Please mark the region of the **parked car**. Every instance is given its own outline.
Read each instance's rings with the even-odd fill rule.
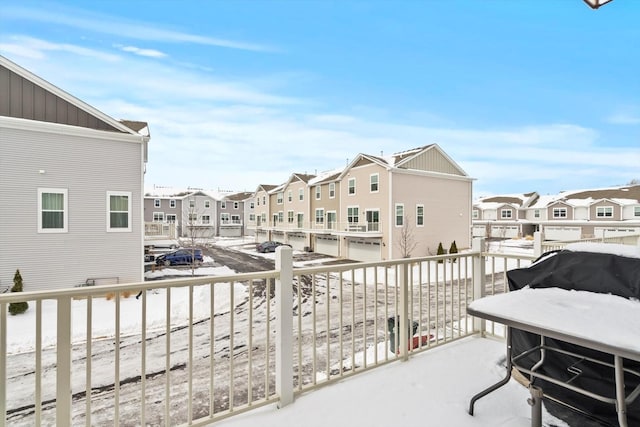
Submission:
[[[286,246],[291,247],[291,245],[279,242],[273,241],[267,241],[259,244],[256,247],[257,252],[264,253],[271,252],[275,252],[276,248],[280,246]]]
[[[193,249],[183,248],[157,256],[156,259],[156,265],[162,265],[166,266],[177,265],[192,265],[190,264],[200,265],[203,261],[202,249]]]

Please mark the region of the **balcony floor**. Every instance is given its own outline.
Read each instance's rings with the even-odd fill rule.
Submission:
[[[467,413],[470,397],[504,377],[505,344],[499,341],[477,337],[470,337],[462,340],[433,349],[413,357],[406,363],[396,362],[299,396],[293,404],[281,409],[271,405],[220,422],[226,427],[351,426],[385,427],[396,426],[424,426],[428,425],[466,427],[527,427],[531,425],[531,409],[527,402],[529,395],[528,389],[512,379],[508,384],[476,402],[474,417]],[[543,425],[560,427],[569,425],[543,411]]]

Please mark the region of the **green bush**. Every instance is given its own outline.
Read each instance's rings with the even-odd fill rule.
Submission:
[[[442,255],[446,254],[446,253],[441,242],[440,242],[437,249],[437,255]],[[443,263],[443,260],[439,260],[438,263]]]
[[[28,307],[28,302],[16,302],[9,304],[9,314],[14,315],[21,314],[27,311]],[[11,292],[23,292],[23,283],[21,275],[17,269],[13,279],[14,284],[12,288],[11,287]]]
[[[458,253],[457,245],[456,244],[455,240],[454,240],[451,245],[449,250],[449,254]],[[452,261],[455,262],[456,260],[456,258],[453,258]]]

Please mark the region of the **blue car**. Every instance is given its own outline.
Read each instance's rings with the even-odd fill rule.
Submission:
[[[198,265],[202,264],[203,260],[202,250],[198,249],[179,249],[174,251],[163,254],[156,257],[156,265],[172,266],[173,265]]]

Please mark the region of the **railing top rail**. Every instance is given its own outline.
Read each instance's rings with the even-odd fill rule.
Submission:
[[[254,280],[278,278],[279,272],[275,270],[249,273],[240,273],[231,275],[217,276],[204,276],[175,279],[156,280],[143,282],[120,284],[89,286],[85,286],[49,291],[32,291],[13,293],[5,293],[0,295],[0,303],[55,299],[65,297],[75,297],[102,296],[109,293],[128,291],[137,291],[154,289],[183,287],[210,284],[236,282],[242,282]]]

